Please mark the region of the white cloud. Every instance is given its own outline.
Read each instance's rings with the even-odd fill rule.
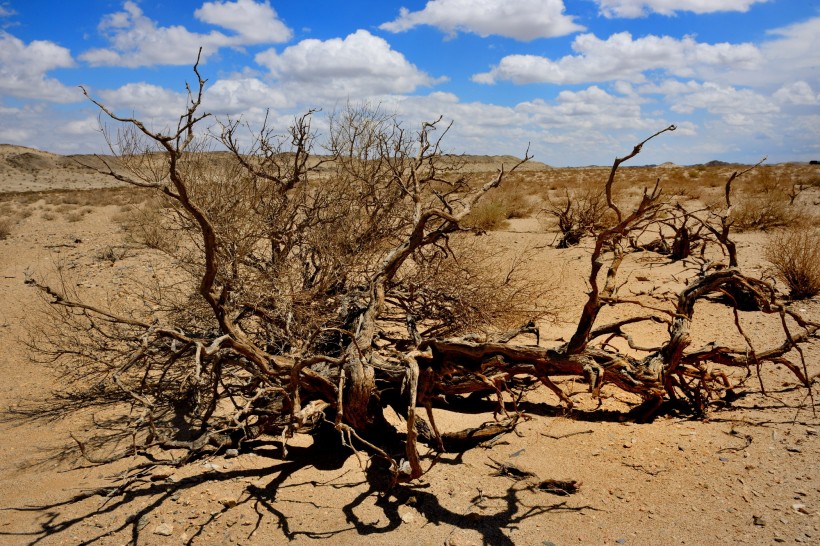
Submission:
[[[664,15],[673,15],[677,12],[684,11],[694,12],[698,14],[733,11],[738,12],[747,12],[753,4],[767,1],[769,0],[596,0],[601,14],[607,17],[638,18],[654,12]]]
[[[820,71],[818,67],[820,61],[820,17],[814,17],[801,22],[771,30],[766,33],[772,38],[759,44],[761,62],[755,67],[741,65],[737,66],[728,66],[724,69],[706,68],[702,72],[704,79],[736,85],[743,85],[774,90],[785,84],[802,80],[820,88]]]
[[[689,77],[694,75],[704,66],[745,66],[752,67],[760,63],[761,54],[753,44],[708,44],[696,42],[692,37],[677,38],[651,35],[635,39],[627,32],[620,32],[602,40],[591,34],[578,35],[571,46],[577,55],[568,55],[556,61],[535,55],[512,55],[502,58],[500,62],[488,72],[474,75],[472,81],[490,84],[500,80],[509,80],[515,83],[543,83],[566,84],[620,80],[643,81],[645,72],[651,70],[664,70],[676,76]]]
[[[275,11],[268,2],[258,3],[252,0],[236,0],[235,2],[223,1],[207,2],[194,13],[195,17],[204,22],[232,30],[240,36],[245,44],[278,43],[288,41],[292,36],[292,32],[283,22],[279,20]]]
[[[391,93],[409,93],[421,86],[430,86],[440,81],[419,70],[400,53],[392,49],[388,42],[363,30],[359,30],[343,39],[336,38],[328,40],[307,39],[278,53],[273,49],[256,54],[255,61],[268,69],[273,77],[291,88],[294,92],[311,93],[318,99],[331,98],[360,97]]]
[[[461,31],[470,32],[481,36],[498,35],[525,41],[541,38],[557,37],[584,30],[582,26],[575,23],[573,17],[566,15],[563,0],[429,0],[423,10],[414,12],[402,7],[399,17],[393,21],[382,24],[379,28],[393,32],[402,32],[420,25],[431,25],[451,35]]]
[[[105,15],[98,27],[111,43],[111,47],[106,49],[92,49],[80,55],[80,59],[96,66],[106,65],[136,67],[161,64],[170,65],[191,65],[195,61],[197,52],[201,46],[203,60],[223,47],[238,47],[254,44],[283,42],[290,38],[291,32],[277,17],[275,12],[267,2],[259,3],[249,0],[238,0],[234,2],[208,2],[195,12],[195,16],[204,22],[232,30],[237,34],[228,35],[215,30],[205,34],[194,33],[179,25],[162,27],[145,15],[134,1],[124,2],[123,11]]]
[[[184,111],[186,104],[187,96],[156,85],[143,82],[125,84],[119,88],[111,90],[104,90],[99,92],[99,101],[122,116],[127,117],[135,116],[149,122],[155,130],[159,130],[173,122],[175,124],[179,117]]]
[[[203,99],[203,105],[204,109],[217,115],[226,115],[235,116],[254,109],[263,110],[267,108],[284,108],[292,105],[281,89],[272,87],[255,78],[220,79],[206,89]]]
[[[77,89],[68,88],[56,79],[46,77],[49,71],[60,68],[69,68],[75,65],[69,50],[52,42],[37,40],[31,42],[27,45],[19,39],[4,31],[0,31],[0,95],[4,95],[29,99],[41,99],[64,103],[82,100],[82,93]]]
[[[820,105],[820,94],[816,94],[808,83],[804,81],[799,81],[782,86],[773,94],[773,98],[781,103],[797,105]]]
[[[741,89],[712,82],[705,82],[668,80],[657,84],[639,86],[637,90],[639,94],[662,94],[672,112],[689,115],[701,110],[720,116],[725,123],[734,126],[742,125],[760,128],[773,122],[772,115],[781,111],[778,105],[771,99],[750,89]]]

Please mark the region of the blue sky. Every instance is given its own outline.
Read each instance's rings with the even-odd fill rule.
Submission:
[[[296,113],[321,108],[314,125],[321,133],[328,113],[351,103],[366,102],[398,115],[408,127],[442,116],[454,124],[445,141],[446,152],[522,155],[528,144],[536,159],[554,166],[608,164],[644,137],[674,122],[680,129],[647,147],[637,163],[697,163],[715,159],[751,163],[767,155],[770,162],[820,160],[820,2],[809,0],[417,0],[384,1],[170,0],[0,0],[0,142],[25,145],[64,154],[106,151],[95,108],[82,95],[79,85],[120,113],[134,114],[158,128],[172,124],[181,111],[198,47],[204,48],[200,71],[208,80],[204,104],[219,119],[241,117],[253,126],[265,117],[284,129]]]

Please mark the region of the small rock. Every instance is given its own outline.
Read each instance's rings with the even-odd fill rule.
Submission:
[[[809,435],[817,435],[817,433],[816,429],[811,428],[807,428],[806,430],[806,434]]]
[[[763,527],[766,526],[767,522],[762,516],[759,516],[753,515],[753,524],[757,526]]]
[[[788,452],[800,453],[803,451],[798,447],[794,446],[790,446],[786,448]]]
[[[218,465],[213,463],[205,462],[201,465],[204,469],[216,471],[221,469],[222,468]]]
[[[405,512],[399,515],[403,523],[409,524],[415,521],[415,517],[413,513],[411,512]]]
[[[162,523],[156,527],[153,532],[154,534],[162,536],[171,536],[173,533],[173,526],[167,523]]]
[[[796,511],[800,513],[808,515],[810,513],[809,512],[806,508],[805,504],[801,503],[796,503],[792,505],[792,508]]]
[[[626,539],[624,538],[619,538],[614,541],[618,544],[624,544],[626,543]]]
[[[236,507],[237,503],[236,499],[230,498],[224,498],[219,500],[220,504],[227,508],[231,508]]]
[[[554,543],[550,541],[544,541],[542,542],[543,546],[556,546],[555,543]]]
[[[728,462],[729,460],[729,458],[725,457],[719,457],[719,461],[724,462]]]
[[[238,456],[240,452],[236,449],[231,448],[233,449],[227,449],[225,453],[225,458],[233,458]]]
[[[775,537],[772,539],[776,542],[781,543],[786,542],[784,541],[786,540],[781,537]]]

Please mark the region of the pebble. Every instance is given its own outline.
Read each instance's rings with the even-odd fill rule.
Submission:
[[[153,533],[157,535],[164,536],[171,536],[173,533],[173,526],[167,523],[161,523],[154,529]]]
[[[240,452],[236,449],[231,448],[233,449],[227,449],[225,453],[225,458],[233,458],[238,456]]]
[[[236,507],[237,503],[236,499],[230,498],[224,498],[219,500],[220,504],[227,508],[231,508]]]
[[[614,541],[618,544],[624,544],[626,543],[626,539],[624,538],[619,538]]]
[[[403,522],[407,524],[411,523],[415,521],[415,517],[412,512],[407,511],[399,515],[402,521]]]
[[[753,524],[757,526],[763,527],[766,526],[767,522],[762,516],[757,516],[753,515]]]

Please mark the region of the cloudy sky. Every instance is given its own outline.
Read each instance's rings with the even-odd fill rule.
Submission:
[[[644,137],[674,122],[680,129],[648,147],[637,163],[695,163],[713,160],[754,162],[766,155],[771,162],[820,159],[820,2],[813,0],[400,0],[213,0],[0,0],[0,141],[62,153],[101,152],[105,148],[95,107],[83,98],[80,86],[121,114],[135,114],[160,129],[179,115],[198,48],[203,49],[200,71],[208,80],[204,105],[219,118],[241,117],[253,124],[265,117],[284,128],[296,114],[315,107],[322,111],[314,125],[322,131],[324,115],[349,103],[368,102],[400,116],[408,127],[441,116],[455,123],[445,142],[447,152],[522,155],[528,144],[538,160],[556,166],[608,164]]]

